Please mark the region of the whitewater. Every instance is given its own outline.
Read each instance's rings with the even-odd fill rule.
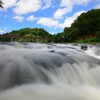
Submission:
[[[100,48],[95,45],[88,45],[87,43],[87,48],[88,49],[84,50],[81,48],[81,44],[54,44],[52,43],[48,44],[34,43],[4,42],[0,42],[0,100],[100,100]]]

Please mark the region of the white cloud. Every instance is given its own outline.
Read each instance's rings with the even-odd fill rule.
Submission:
[[[66,19],[63,24],[60,24],[61,29],[62,28],[66,27],[70,27],[71,25],[74,21],[73,17],[70,17]]]
[[[42,0],[42,5],[43,5],[42,9],[45,9],[50,7],[52,3],[52,0]]]
[[[20,22],[22,22],[24,18],[25,17],[20,16],[16,16],[12,18],[15,19],[19,21]]]
[[[94,0],[72,0],[74,1],[70,0],[61,0],[61,2],[60,6],[62,7],[66,6],[65,7],[77,5],[85,5]]]
[[[60,7],[64,7],[62,8],[58,8],[54,14],[53,17],[56,19],[60,19],[64,17],[62,16],[69,12],[72,11],[73,5],[72,7],[73,3],[71,0],[61,0]]]
[[[72,10],[72,6],[71,6],[67,8],[62,8],[56,9],[58,10],[54,13],[53,17],[56,19],[62,19],[63,18],[63,14],[64,15]]]
[[[7,32],[8,28],[5,27],[4,29],[0,29],[0,34],[2,34]]]
[[[72,0],[74,1],[70,0],[61,0],[60,6],[61,7],[57,9],[53,16],[55,19],[59,19],[63,18],[64,15],[72,11],[74,6],[77,5],[86,5],[87,4],[91,1],[93,0]]]
[[[32,21],[35,20],[35,17],[32,15],[27,18],[28,21]]]
[[[14,6],[17,1],[18,0],[2,0],[4,9],[6,9],[10,7]]]
[[[95,1],[96,3],[94,7],[96,9],[100,9],[100,0],[97,0]]]
[[[40,18],[37,22],[37,24],[39,24],[50,27],[58,27],[59,23],[57,20],[54,20],[50,18]]]
[[[53,35],[57,33],[54,32],[48,32]]]
[[[74,0],[73,1],[71,0],[61,0],[60,6],[62,7],[66,6],[65,7],[73,5]]]
[[[52,0],[2,0],[4,4],[5,5],[3,5],[5,9],[10,8],[8,7],[13,7],[13,10],[15,14],[20,15],[27,14],[28,13],[35,12],[39,10],[41,9],[39,8],[44,9],[46,9],[50,7],[52,4]]]
[[[94,0],[92,0],[74,0],[74,4],[79,5],[86,5],[90,2]]]
[[[51,19],[53,18],[40,18],[37,22],[37,24],[40,24],[45,26],[59,28],[70,27],[71,25],[74,21],[75,20],[76,20],[78,16],[80,16],[83,12],[87,12],[85,11],[80,11],[76,13],[72,16],[70,17],[68,17],[66,18],[64,22],[65,23],[59,23],[59,21],[57,20]]]
[[[80,11],[76,13],[71,17],[67,17],[64,22],[63,24],[59,24],[59,27],[63,28],[66,27],[70,27],[71,25],[74,21],[75,20],[76,20],[78,16],[79,16],[84,12],[86,11]]]
[[[100,9],[100,3],[94,6],[96,7],[93,8],[97,9]]]
[[[40,0],[20,0],[16,3],[16,7],[13,9],[14,13],[18,14],[19,15],[27,14],[28,13],[37,11],[41,8],[41,4]]]

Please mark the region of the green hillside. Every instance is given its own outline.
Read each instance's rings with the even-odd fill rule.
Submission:
[[[24,28],[19,30],[15,30],[9,33],[7,33],[5,35],[15,35],[15,36],[19,36],[19,37],[36,37],[36,39],[33,38],[33,39],[32,38],[14,38],[13,41],[18,41],[18,42],[50,42],[50,40],[45,40],[46,38],[52,38],[52,35],[48,32],[42,28]],[[1,41],[11,41],[11,39],[10,38],[0,38]],[[37,39],[37,40],[36,40]]]
[[[19,30],[15,30],[9,33],[6,33],[7,35],[12,34],[19,36],[35,37],[39,37],[41,38],[36,41],[35,39],[31,39],[15,38],[14,41],[28,42],[51,42],[51,41],[56,43],[60,42],[58,43],[67,43],[71,42],[71,43],[75,42],[74,43],[78,42],[79,44],[79,42],[83,43],[96,42],[100,42],[100,9],[96,9],[89,11],[85,13],[83,13],[72,23],[71,27],[65,27],[63,32],[59,33],[55,35],[52,35],[44,29],[42,28],[24,28]],[[9,41],[12,39],[6,38],[0,38],[0,41]],[[45,38],[52,38],[51,40],[47,40],[45,41]],[[44,39],[42,39],[43,37]]]
[[[95,9],[90,11],[86,12],[88,13],[83,13],[73,22],[75,23],[72,23],[71,27],[67,28],[69,27],[65,27],[63,32],[56,35],[55,36],[55,42],[100,42],[100,9]]]

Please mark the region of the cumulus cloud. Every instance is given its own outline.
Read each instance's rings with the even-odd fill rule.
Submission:
[[[37,24],[39,24],[50,27],[58,27],[59,23],[59,21],[55,20],[54,20],[51,18],[40,18],[37,22]]]
[[[96,9],[100,9],[100,0],[96,0],[95,3],[94,9],[95,8]]]
[[[16,15],[21,15],[26,14],[32,12],[38,11],[41,7],[41,3],[40,0],[20,0],[16,3],[16,7],[13,9],[14,13],[18,14]]]
[[[50,7],[52,4],[52,0],[42,0],[42,9],[46,9]]]
[[[19,21],[20,22],[22,22],[24,18],[25,17],[19,16],[14,16],[13,19],[15,19]]]
[[[2,0],[4,4],[4,8],[6,9],[10,7],[13,7],[13,12],[18,15],[21,15],[29,13],[38,11],[39,9],[40,11],[40,7],[42,9],[46,9],[50,7],[52,4],[52,0]]]
[[[6,33],[8,29],[9,28],[4,27],[6,28],[0,29],[0,34]]]
[[[53,32],[49,32],[49,33],[54,35],[55,34],[57,33]]]
[[[92,1],[93,0],[72,0],[74,1],[70,0],[61,0],[61,2],[60,6],[65,6],[65,7],[77,5],[85,5]]]
[[[2,0],[2,1],[4,5],[3,4],[4,9],[6,9],[15,5],[17,1],[18,0]]]
[[[64,15],[72,11],[74,6],[77,5],[84,5],[88,4],[91,0],[72,0],[74,1],[70,0],[61,0],[60,6],[61,7],[57,9],[53,16],[55,19],[59,19],[63,18]]]
[[[59,21],[52,18],[40,18],[37,22],[37,24],[40,24],[45,26],[59,28],[70,27],[71,25],[74,21],[75,20],[76,20],[78,16],[79,16],[83,13],[87,11],[78,11],[80,12],[76,12],[73,16],[69,17],[67,17],[64,21],[64,23],[59,23]]]
[[[75,20],[76,20],[78,16],[79,16],[83,13],[87,11],[78,11],[80,12],[76,12],[73,16],[69,17],[66,18],[63,24],[59,24],[59,27],[63,28],[66,27],[70,27],[71,25],[74,21]]]
[[[33,14],[33,15],[30,16],[29,16],[25,19],[28,21],[32,21],[37,20],[37,24],[38,24],[45,26],[52,27],[56,28],[55,27],[59,28],[70,27],[71,25],[78,16],[83,12],[85,11],[80,11],[76,13],[72,16],[68,17],[66,17],[69,12],[74,11],[73,8],[76,6],[80,5],[85,6],[89,4],[89,3],[93,1],[93,4],[94,8],[100,8],[100,0],[2,0],[4,4],[4,8],[6,9],[10,7],[12,7],[12,9],[15,15],[13,18],[14,19],[20,21],[18,22],[22,22],[25,18],[24,17],[26,17],[24,14],[26,14],[31,13]],[[55,6],[56,10],[52,15],[49,16],[52,16],[52,18],[48,18],[39,16],[38,15],[36,19],[34,16],[33,17],[34,14],[33,13],[36,12],[40,10],[42,11],[50,7],[54,7],[54,2],[56,6],[56,8]],[[2,29],[4,30],[0,30],[1,33],[5,32],[6,30]],[[60,23],[60,21],[63,21],[63,23]],[[44,15],[41,16],[45,16],[45,14],[43,13]],[[36,13],[38,14],[40,12]],[[92,6],[91,8],[93,8]],[[49,14],[49,12],[47,13]],[[23,14],[24,16],[23,18]],[[60,19],[62,20],[59,20]]]
[[[31,21],[35,20],[35,17],[32,15],[28,17],[27,20],[27,21]]]
[[[53,14],[55,15],[53,15],[55,19],[62,19],[63,18],[63,14],[64,15],[72,10],[72,6],[71,6],[67,8],[61,8],[57,9],[57,11]]]
[[[73,5],[72,7],[73,3],[71,0],[61,0],[60,7],[64,7],[62,8],[58,8],[54,14],[55,15],[53,15],[55,19],[60,19],[64,17],[62,16],[69,12],[72,11]]]
[[[74,4],[79,5],[86,5],[90,2],[94,0],[92,0],[74,0]]]
[[[100,9],[100,3],[98,4],[96,4],[94,8],[96,9]]]
[[[62,7],[66,6],[64,7],[71,6],[73,4],[74,0],[73,1],[71,0],[61,0],[60,6]]]

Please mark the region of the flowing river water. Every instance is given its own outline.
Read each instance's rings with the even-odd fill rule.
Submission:
[[[29,43],[15,43],[11,42],[13,43],[0,43],[0,100],[100,100],[100,48],[93,45],[87,45],[88,48],[85,51],[81,49],[81,45],[79,44],[49,44]]]

